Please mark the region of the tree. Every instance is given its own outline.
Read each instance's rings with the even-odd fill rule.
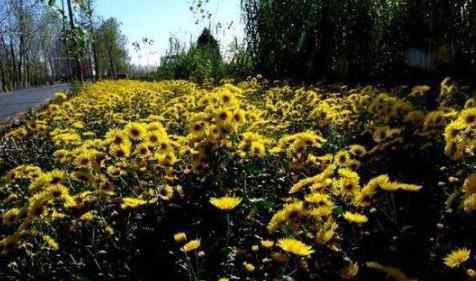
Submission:
[[[80,29],[77,29],[75,23],[75,16],[73,12],[72,4],[71,0],[66,0],[68,12],[70,28],[71,34],[73,38],[71,39],[72,43],[73,55],[75,63],[75,68],[74,68],[76,79],[80,80],[78,81],[83,81],[83,74],[81,68],[81,48],[79,35]]]
[[[127,38],[121,33],[120,24],[115,18],[109,18],[100,25],[96,32],[98,60],[98,63],[101,67],[98,72],[100,76],[108,76],[112,78],[116,78],[118,74],[126,73],[128,69],[129,58],[126,47],[127,43]]]
[[[64,56],[62,51],[58,50],[58,46],[55,42],[61,38],[61,23],[56,12],[40,2],[33,0],[23,0],[19,1],[9,0],[0,0],[0,73],[1,89],[5,91],[17,88],[27,87],[44,83],[49,80],[54,79],[61,68],[60,64],[64,64],[64,62],[59,62],[57,58]]]
[[[87,3],[88,11],[87,16],[88,14],[89,24],[89,29],[91,36],[91,40],[90,42],[93,55],[95,74],[95,79],[100,79],[99,68],[99,64],[97,54],[97,41],[95,29],[94,18],[94,8],[93,0],[88,0]]]
[[[314,0],[277,1],[271,0],[242,0],[242,6],[246,27],[246,39],[249,50],[256,64],[256,70],[275,78],[291,78],[303,80],[315,80],[323,77],[332,77],[356,79],[379,78],[412,78],[414,73],[439,79],[444,75],[453,75],[465,78],[471,78],[470,74],[476,63],[475,24],[475,0],[344,0],[340,1]]]
[[[107,74],[113,77],[128,70],[128,58],[126,48],[127,40],[120,30],[120,25],[114,18],[100,23],[94,12],[94,0],[0,0],[0,90],[4,91],[44,84],[53,80],[70,79],[82,80],[84,76],[93,77],[95,72],[98,78],[103,74]]]

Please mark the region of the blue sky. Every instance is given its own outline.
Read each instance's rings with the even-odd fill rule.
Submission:
[[[104,18],[113,17],[117,18],[122,24],[123,33],[127,36],[129,43],[129,53],[133,64],[148,65],[158,65],[160,56],[164,54],[168,46],[168,40],[171,35],[189,43],[191,38],[196,39],[203,28],[209,26],[209,20],[203,21],[196,25],[195,22],[197,18],[189,9],[191,0],[97,0],[96,7],[96,13]],[[233,20],[232,28],[215,33],[225,49],[234,38],[235,36],[242,40],[243,36],[243,25],[240,14],[240,0],[210,0],[205,8],[213,14],[210,21],[213,28],[218,23],[228,27]],[[131,46],[132,42],[139,40],[144,37],[152,39],[155,43],[149,50],[136,53]]]

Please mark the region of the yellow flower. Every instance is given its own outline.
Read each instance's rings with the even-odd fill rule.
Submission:
[[[253,156],[261,158],[262,157],[264,157],[266,150],[264,143],[255,141],[256,142],[252,142],[251,145],[250,150],[253,155]]]
[[[309,215],[317,220],[325,219],[326,218],[332,215],[333,210],[333,206],[324,206],[326,205],[319,207],[311,209],[308,213]]]
[[[69,195],[69,190],[64,186],[60,184],[55,184],[57,185],[52,185],[48,187],[46,191],[53,197],[57,199],[61,199]]]
[[[109,166],[106,171],[108,175],[114,178],[117,178],[124,174],[124,172],[121,168],[113,166]]]
[[[147,202],[144,200],[139,198],[135,198],[125,197],[127,198],[123,198],[122,201],[121,207],[122,209],[131,208],[136,208],[140,206],[145,204]]]
[[[53,156],[58,162],[62,163],[66,162],[67,157],[68,155],[68,151],[66,150],[58,150],[53,153]]]
[[[143,139],[146,134],[147,130],[145,125],[141,123],[135,122],[131,122],[126,125],[125,129],[127,132],[130,139],[135,140],[139,140]]]
[[[16,208],[12,208],[3,214],[3,223],[6,225],[10,225],[16,223],[17,219],[18,220],[20,213],[20,209]]]
[[[117,145],[111,145],[110,148],[110,154],[118,158],[120,158],[129,157],[131,152],[131,147],[130,143],[123,143],[125,144]]]
[[[148,144],[154,145],[154,146],[158,144],[162,136],[157,131],[149,131],[146,136],[145,139]],[[148,129],[150,130],[150,128]]]
[[[196,121],[191,128],[191,130],[192,134],[196,135],[200,135],[205,133],[206,125],[207,124],[203,121]]]
[[[69,196],[66,196],[62,198],[64,202],[64,206],[67,208],[72,208],[77,206],[77,204],[73,196],[67,195]]]
[[[459,118],[459,119],[463,121],[465,125],[474,125],[472,124],[476,122],[476,108],[470,108],[463,111],[462,112]]]
[[[334,182],[334,184],[338,191],[339,192],[344,195],[351,195],[356,194],[359,190],[359,185],[358,180],[351,178],[342,178]]]
[[[347,151],[343,150],[340,150],[335,156],[335,163],[338,165],[343,166],[347,165],[347,164],[351,159],[350,155]]]
[[[150,151],[148,147],[148,144],[144,143],[139,143],[141,144],[138,144],[135,150],[135,154],[140,158],[146,159],[150,154]]]
[[[50,214],[51,218],[53,221],[57,220],[61,220],[65,218],[65,214],[57,211],[55,210]]]
[[[64,179],[65,175],[64,171],[63,171],[56,169],[48,173],[48,175],[50,178],[50,184],[55,185],[62,183]]]
[[[159,165],[165,166],[165,167],[174,165],[177,160],[177,159],[174,153],[165,153],[167,154],[160,153],[156,153],[155,157],[158,162]]]
[[[350,146],[350,152],[353,156],[360,157],[364,156],[367,152],[366,148],[364,146],[355,144]]]
[[[173,198],[174,192],[174,188],[169,185],[167,185],[161,189],[159,193],[159,197],[163,200],[165,201],[169,201]]]
[[[192,240],[185,244],[180,250],[186,253],[197,249],[201,246],[201,240],[199,239],[194,239],[196,240]]]
[[[370,262],[366,262],[366,267],[379,271],[383,273],[386,273],[388,277],[389,277],[393,280],[400,281],[413,280],[415,279],[410,279],[406,274],[399,269],[395,267],[387,266],[381,264],[377,262],[369,261]]]
[[[399,189],[404,191],[415,192],[419,191],[424,187],[417,185],[401,183],[398,183],[399,187]]]
[[[464,194],[467,195],[476,194],[476,173],[474,173],[470,175],[465,179],[462,190],[463,190]]]
[[[367,216],[361,214],[355,213],[353,213],[346,211],[343,216],[348,222],[355,223],[359,224],[366,223],[368,220]]]
[[[174,236],[174,240],[178,243],[185,242],[187,240],[187,236],[186,233],[182,232],[178,233],[177,232]]]
[[[297,217],[302,215],[303,211],[304,205],[302,201],[298,201],[290,204],[285,205],[284,208],[276,212],[273,216],[268,224],[267,228],[270,233],[274,232],[275,231],[279,228],[279,226],[286,222],[290,217]]]
[[[110,236],[114,234],[114,230],[111,226],[107,225],[109,226],[106,226],[104,230],[106,234],[110,235]]]
[[[417,85],[412,88],[410,93],[409,96],[411,97],[415,97],[424,96],[430,89],[431,91],[431,87],[427,85]]]
[[[273,247],[274,246],[274,242],[270,240],[263,240],[261,241],[260,242],[261,246],[267,249],[269,249]]]
[[[238,123],[242,123],[245,119],[245,115],[243,111],[239,110],[238,110],[234,112],[232,118],[233,121]]]
[[[94,214],[90,211],[85,213],[80,217],[80,221],[81,220],[86,222],[91,221],[94,219]]]
[[[230,279],[225,277],[221,277],[223,278],[219,278],[218,281],[230,281]]]
[[[243,265],[244,269],[248,272],[250,272],[250,273],[255,271],[256,269],[256,268],[253,264],[246,262],[244,262]]]
[[[212,198],[210,199],[210,203],[217,208],[222,210],[229,211],[234,209],[241,203],[242,199],[238,197],[234,197],[224,196],[226,197],[216,198]]]
[[[67,95],[63,92],[58,92],[54,94],[55,98],[61,100],[65,100],[67,99]]]
[[[216,114],[215,118],[218,124],[223,124],[227,121],[231,119],[232,114],[233,113],[224,109],[217,111]]]
[[[316,204],[324,206],[331,206],[332,204],[332,202],[327,194],[317,192],[313,192],[305,196],[305,201],[314,204]]]
[[[48,203],[51,198],[47,194],[43,193],[40,193],[36,194],[30,198],[29,197],[28,216],[31,218],[38,217],[42,215],[45,209],[45,205]]]
[[[399,184],[394,182],[387,182],[382,184],[381,183],[380,187],[382,190],[389,191],[397,191],[399,188]]]
[[[57,242],[51,237],[48,235],[43,235],[42,238],[52,250],[57,251],[59,250],[59,246]]]
[[[314,251],[311,246],[309,246],[302,242],[298,240],[294,239],[280,239],[277,244],[281,249],[292,254],[300,256],[308,256],[315,252]]]
[[[470,268],[471,269],[467,269],[466,271],[466,275],[471,278],[473,279],[476,278],[476,272],[475,270]]]
[[[359,267],[358,263],[353,262],[351,263],[350,263],[343,268],[340,273],[341,278],[348,280],[352,279],[357,275],[359,271]]]
[[[443,260],[445,265],[451,268],[455,268],[460,266],[461,264],[465,262],[470,258],[471,250],[470,250],[466,248],[461,248],[454,250],[446,256]]]
[[[116,129],[111,129],[106,135],[106,143],[116,145],[122,145],[128,142],[129,142],[127,134],[125,131]]]

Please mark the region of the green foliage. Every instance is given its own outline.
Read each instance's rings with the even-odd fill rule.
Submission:
[[[225,72],[227,77],[230,77],[243,79],[255,73],[255,63],[252,56],[247,48],[245,44],[239,44],[236,38],[230,47],[230,51],[233,55],[230,62],[225,64]]]
[[[179,41],[175,39],[171,39],[169,49],[166,56],[162,58],[162,64],[158,69],[155,78],[160,80],[167,79],[187,79],[198,82],[203,82],[211,78],[218,81],[224,77],[224,63],[220,53],[219,45],[215,38],[209,33],[208,29],[205,29],[195,44],[186,51]]]
[[[106,76],[115,77],[119,74],[126,73],[128,69],[129,59],[127,49],[126,50],[127,39],[121,30],[121,24],[114,18],[110,18],[103,22],[96,32],[97,50],[97,62],[100,67],[99,72],[99,76]]]
[[[78,95],[81,90],[83,89],[84,85],[84,84],[78,81],[73,81],[71,84],[71,95],[74,96]]]
[[[275,78],[289,78],[314,80],[323,76],[357,79],[372,77],[382,78],[401,77],[408,74],[411,78],[412,71],[426,71],[444,75],[466,75],[470,71],[474,71],[475,51],[473,42],[476,37],[476,23],[473,19],[476,9],[475,1],[470,0],[460,1],[412,1],[392,0],[386,1],[364,0],[359,1],[347,0],[337,1],[309,0],[284,1],[262,0],[244,0],[242,4],[246,26],[247,44],[256,62],[258,71]]]
[[[218,81],[225,78],[244,78],[254,73],[255,69],[255,64],[252,57],[244,45],[239,45],[237,39],[230,47],[229,52],[233,55],[229,61],[224,61],[221,55],[219,44],[217,40],[211,35],[208,29],[204,29],[202,33],[195,44],[188,49],[177,38],[170,38],[169,47],[166,56],[162,57],[160,66],[154,76],[156,80],[175,79],[180,79],[191,80],[199,83],[211,80]]]

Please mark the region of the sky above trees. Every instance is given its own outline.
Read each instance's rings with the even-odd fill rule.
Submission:
[[[203,8],[212,14],[210,19],[200,20],[198,24],[195,23],[199,17],[188,9],[195,1],[187,0],[141,0],[137,1],[125,0],[99,0],[96,4],[96,14],[105,18],[116,17],[122,24],[122,30],[128,39],[129,54],[132,64],[147,65],[158,65],[161,56],[167,51],[169,37],[173,36],[187,43],[197,38],[200,34],[204,27],[210,27],[214,35],[218,38],[222,45],[222,50],[226,52],[228,44],[233,41],[235,36],[241,40],[243,36],[243,24],[241,20],[240,0],[211,0]],[[144,37],[154,40],[154,44],[149,48],[140,52],[135,52],[132,43],[140,40]],[[217,24],[221,24],[222,28],[217,29]]]

